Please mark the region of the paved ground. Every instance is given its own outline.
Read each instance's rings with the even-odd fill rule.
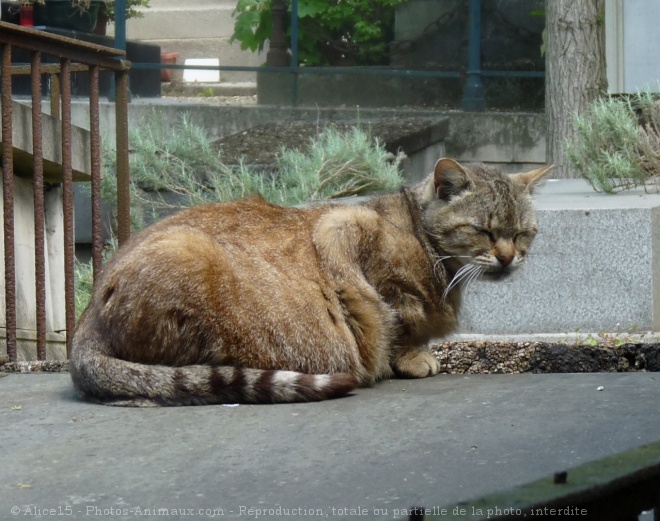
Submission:
[[[656,373],[438,376],[420,381],[392,380],[342,399],[320,403],[258,406],[214,406],[164,409],[123,409],[83,403],[74,396],[68,374],[12,374],[0,380],[0,421],[2,435],[0,519],[50,518],[115,520],[152,519],[257,519],[258,509],[277,509],[259,519],[401,519],[398,510],[414,506],[440,506],[527,482],[561,470],[654,441],[660,436],[660,376]]]

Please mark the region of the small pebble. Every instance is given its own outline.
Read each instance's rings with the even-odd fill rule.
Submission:
[[[604,387],[603,386],[599,386],[597,389],[597,391],[603,391],[604,389]]]

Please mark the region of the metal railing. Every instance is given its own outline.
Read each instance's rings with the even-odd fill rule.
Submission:
[[[89,98],[92,213],[92,251],[94,278],[98,275],[102,262],[101,201],[101,150],[99,120],[99,70],[114,70],[116,123],[118,237],[120,244],[130,236],[128,146],[128,72],[131,66],[125,59],[124,51],[83,42],[8,23],[0,22],[2,153],[4,220],[6,333],[6,348],[10,361],[17,362],[16,268],[14,206],[14,164],[12,80],[13,75],[29,74],[31,78],[31,114],[32,156],[34,207],[36,302],[36,343],[38,360],[46,360],[46,307],[44,177],[41,75],[49,74],[58,81],[52,81],[51,98],[51,114],[61,120],[61,178],[64,227],[64,269],[66,342],[68,355],[72,334],[75,326],[74,229],[71,100],[71,74],[83,70],[89,72],[90,94]],[[32,58],[29,64],[12,64],[13,49],[27,51]],[[42,57],[54,58],[58,63],[42,63]]]
[[[299,19],[298,8],[299,0],[273,0],[271,12],[272,20],[272,29],[265,67],[207,65],[165,65],[153,63],[133,63],[134,69],[147,69],[206,70],[236,72],[255,72],[267,74],[289,73],[291,77],[291,104],[295,106],[298,102],[298,77],[306,75],[339,75],[382,76],[396,78],[429,78],[463,80],[463,93],[461,107],[464,111],[483,111],[487,105],[483,80],[487,78],[531,78],[544,79],[545,71],[527,70],[484,70],[481,63],[482,45],[482,0],[465,0],[468,11],[468,57],[465,70],[420,70],[391,67],[384,68],[364,66],[339,67],[335,66],[301,66],[299,62]],[[125,19],[115,21],[115,46],[120,49],[126,49],[126,36]],[[125,0],[115,0],[116,12],[123,15]],[[291,39],[284,34],[288,15]],[[290,4],[291,11],[289,16],[287,4]]]

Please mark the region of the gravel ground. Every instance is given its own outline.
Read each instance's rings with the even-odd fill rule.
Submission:
[[[445,342],[431,345],[431,351],[441,363],[441,373],[452,374],[474,374],[559,373],[660,371],[660,344],[652,343],[629,343],[614,347],[604,345],[596,346],[558,344],[538,342]],[[0,357],[0,373],[59,372],[68,371],[68,361],[23,362],[9,363],[7,357]]]
[[[195,103],[216,106],[252,106],[257,105],[257,95],[247,96],[181,96],[167,95],[162,98],[172,101],[188,104],[189,103]]]
[[[538,342],[446,342],[432,345],[431,350],[441,363],[441,372],[454,374],[523,373],[615,372],[650,371],[660,371],[660,344],[650,343],[627,343],[616,347],[604,345],[595,346],[558,344]]]

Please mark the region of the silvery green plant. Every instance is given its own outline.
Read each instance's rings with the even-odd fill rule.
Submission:
[[[587,113],[576,115],[577,138],[567,144],[568,156],[578,171],[592,186],[595,190],[610,193],[625,189],[640,187],[657,190],[658,178],[660,171],[660,101],[647,91],[634,96],[624,97],[609,96],[595,100]]]

